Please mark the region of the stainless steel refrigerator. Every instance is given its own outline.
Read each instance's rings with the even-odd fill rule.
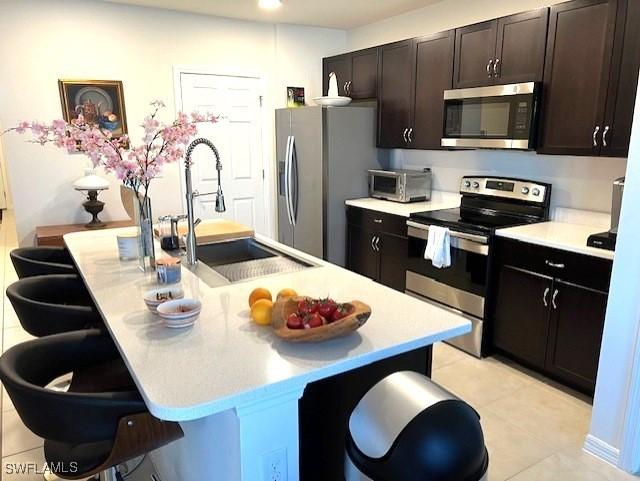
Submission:
[[[276,145],[278,181],[278,241],[339,265],[345,266],[346,236],[346,213],[345,200],[368,196],[367,170],[388,167],[388,152],[376,148],[375,138],[377,117],[375,107],[302,107],[276,110]]]

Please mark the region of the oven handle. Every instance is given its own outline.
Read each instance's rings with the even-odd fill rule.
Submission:
[[[488,256],[489,251],[488,238],[480,235],[471,234],[454,231],[450,231],[451,243],[454,248],[486,256]],[[407,221],[408,231],[408,236],[424,240],[428,240],[428,226],[411,221]]]
[[[473,234],[455,231],[450,230],[450,236],[453,237],[467,240],[482,244],[488,244],[488,237],[480,235]],[[425,232],[425,234],[419,233],[421,234],[414,236],[426,239],[426,233],[428,233],[429,227],[428,225],[422,224],[409,220],[405,222],[408,227],[409,237],[413,229],[417,229]]]

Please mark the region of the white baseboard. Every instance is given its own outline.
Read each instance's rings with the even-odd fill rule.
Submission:
[[[620,450],[590,434],[588,434],[583,447],[584,451],[599,458],[615,467],[619,467]]]

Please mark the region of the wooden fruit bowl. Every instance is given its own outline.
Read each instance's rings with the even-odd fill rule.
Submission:
[[[367,305],[359,301],[353,301],[343,304],[352,306],[354,310],[351,314],[339,320],[319,327],[308,329],[291,329],[287,327],[286,322],[288,315],[297,311],[298,302],[306,297],[292,297],[278,300],[277,300],[273,308],[272,321],[272,325],[277,336],[288,341],[297,342],[319,342],[338,337],[344,336],[360,328],[367,321],[371,314],[371,308]]]

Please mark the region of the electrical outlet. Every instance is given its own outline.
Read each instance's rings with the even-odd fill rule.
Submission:
[[[263,457],[263,481],[287,481],[287,458],[286,447],[266,454]]]

